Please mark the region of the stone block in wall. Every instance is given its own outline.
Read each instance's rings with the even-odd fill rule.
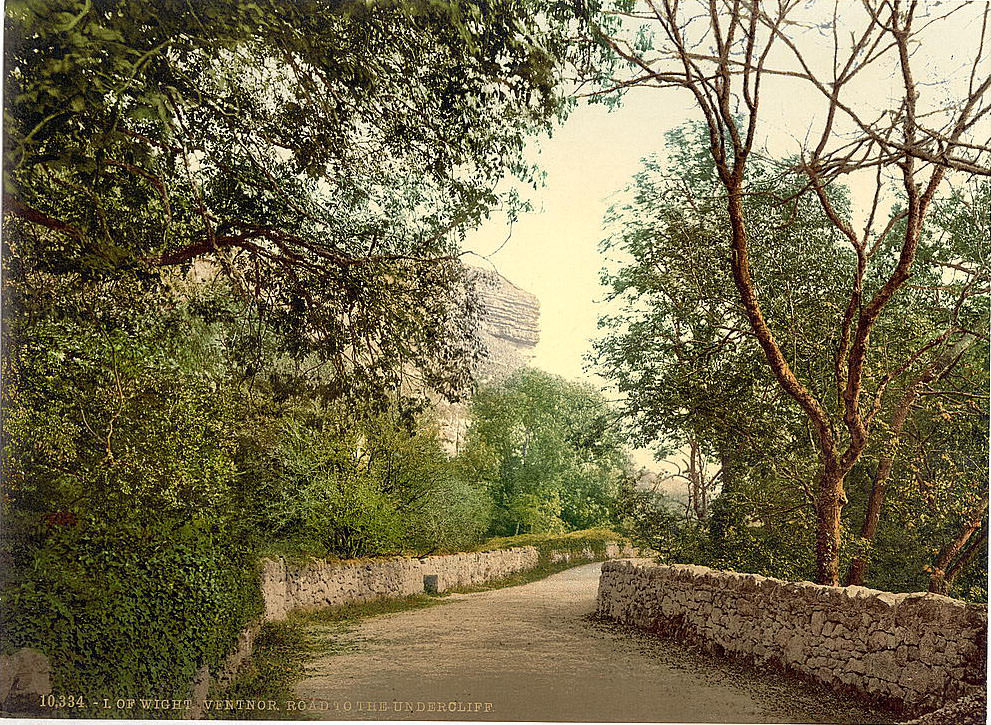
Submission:
[[[190,698],[191,704],[185,715],[186,719],[198,719],[202,717],[204,713],[204,701],[208,698],[211,682],[211,677],[209,668],[204,664],[197,671],[190,688]]]
[[[266,558],[261,560],[260,585],[261,594],[264,605],[264,619],[268,622],[284,618],[287,612],[288,599],[287,594],[287,574],[285,561],[280,558]]]
[[[51,693],[51,665],[46,655],[37,649],[29,648],[22,648],[9,655],[0,655],[0,702],[3,713],[28,715],[43,713],[40,697]]]

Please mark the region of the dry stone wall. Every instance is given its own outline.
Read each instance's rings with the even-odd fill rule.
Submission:
[[[282,619],[291,610],[328,606],[337,606],[380,598],[409,596],[427,591],[440,592],[469,587],[501,579],[536,568],[540,562],[540,553],[536,547],[525,546],[501,550],[463,553],[415,558],[397,557],[338,561],[312,560],[303,564],[291,564],[282,559],[265,559],[262,563],[261,587],[267,620]],[[549,555],[550,562],[588,562],[604,558],[590,547],[585,549],[552,551]],[[605,558],[635,555],[635,550],[610,541],[605,548]]]
[[[600,580],[597,609],[600,616],[680,639],[694,641],[712,651],[740,656],[760,663],[774,665],[846,691],[855,692],[907,711],[929,710],[986,688],[986,664],[987,608],[934,594],[895,594],[858,587],[832,587],[715,570],[697,566],[660,565],[645,561],[605,562]]]

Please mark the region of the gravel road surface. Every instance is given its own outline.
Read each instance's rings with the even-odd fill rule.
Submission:
[[[346,632],[328,631],[336,645],[334,651],[317,655],[307,664],[307,676],[297,685],[296,693],[306,704],[306,716],[326,719],[495,720],[763,723],[890,723],[893,716],[835,696],[824,690],[772,672],[757,670],[628,628],[598,621],[590,616],[594,611],[599,564],[581,566],[530,584],[446,598],[442,605],[365,619]]]

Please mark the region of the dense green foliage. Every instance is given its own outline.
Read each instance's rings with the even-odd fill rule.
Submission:
[[[730,270],[724,195],[700,129],[691,126],[669,133],[665,159],[647,158],[624,199],[609,212],[610,235],[602,246],[614,263],[603,275],[619,311],[601,320],[606,332],[597,345],[597,361],[623,392],[630,433],[642,444],[654,443],[663,457],[690,448],[700,453],[685,476],[693,486],[710,486],[717,495],[708,509],[679,509],[658,492],[627,487],[623,493],[625,517],[642,539],[673,559],[797,579],[814,578],[814,484],[819,455],[804,415],[774,380],[742,310]],[[925,230],[912,283],[896,296],[872,333],[872,345],[880,352],[867,360],[865,400],[879,402],[876,424],[880,430],[848,478],[843,562],[862,552],[872,562],[868,582],[875,587],[899,591],[925,589],[937,552],[955,537],[987,492],[988,282],[990,241],[987,214],[990,189],[986,184],[963,189],[939,202],[937,217]],[[750,161],[746,206],[755,278],[766,318],[798,378],[822,399],[827,399],[834,383],[835,337],[847,298],[853,254],[812,193],[778,163],[755,158]],[[857,539],[872,488],[885,457],[893,459],[878,531],[872,541]],[[985,555],[982,548],[954,593],[986,600]],[[892,438],[896,410],[915,390],[901,435]],[[876,260],[895,259],[894,233],[874,251]],[[881,284],[886,273],[880,261],[864,279],[868,290]],[[845,213],[844,189],[833,188],[833,205]]]
[[[488,506],[485,491],[458,478],[432,427],[389,411],[356,416],[355,409],[311,398],[306,389],[290,396],[271,382],[286,361],[276,356],[258,362],[270,379],[244,378],[238,363],[236,343],[240,331],[222,310],[235,302],[223,288],[151,289],[119,285],[96,306],[84,304],[107,287],[102,282],[60,290],[60,308],[35,307],[24,327],[8,322],[14,344],[5,361],[5,403],[4,622],[5,647],[36,646],[52,656],[60,688],[83,688],[94,695],[162,689],[180,694],[198,663],[215,663],[257,607],[255,560],[262,553],[346,556],[461,548],[476,544],[485,534]],[[25,280],[6,287],[12,296],[31,288]],[[163,309],[153,314],[142,302],[151,300]],[[217,319],[208,323],[200,313],[209,307]],[[69,315],[73,301],[84,311]]]
[[[627,461],[612,413],[601,394],[590,386],[574,383],[540,371],[522,368],[501,384],[478,391],[472,402],[473,423],[460,461],[470,479],[485,483],[495,504],[491,532],[495,535],[551,532],[592,528],[609,524],[613,517],[612,507]]]
[[[584,11],[532,2],[310,0],[300,3],[229,1],[14,0],[6,4],[4,221],[2,647],[37,646],[52,658],[56,691],[119,696],[184,696],[192,672],[219,659],[257,608],[255,561],[260,554],[347,556],[457,549],[477,545],[489,528],[490,495],[444,454],[438,432],[424,413],[429,394],[455,399],[468,395],[478,354],[476,302],[458,255],[459,242],[493,207],[520,208],[493,190],[506,174],[535,179],[521,157],[525,137],[550,127],[568,105],[559,89],[563,63],[588,57]]]
[[[6,4],[5,212],[48,241],[38,249],[38,264],[53,274],[77,273],[85,278],[117,276],[121,271],[189,265],[193,261],[224,276],[284,334],[280,342],[295,359],[311,354],[338,373],[323,380],[327,392],[385,404],[412,371],[434,390],[453,395],[464,391],[479,346],[474,338],[473,306],[456,253],[462,234],[503,201],[493,188],[508,171],[533,180],[521,157],[525,137],[548,126],[566,107],[559,85],[563,61],[587,56],[583,17],[568,7],[529,2],[311,0],[289,3],[222,0],[201,6],[178,0],[149,3],[79,0],[16,0]]]

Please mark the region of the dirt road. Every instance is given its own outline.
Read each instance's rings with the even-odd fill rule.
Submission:
[[[593,620],[599,564],[572,569],[531,584],[473,594],[450,596],[442,605],[366,619],[347,634],[343,653],[320,655],[307,664],[307,676],[296,687],[298,697],[308,702],[309,716],[331,719],[414,719],[701,722],[726,723],[891,723],[890,716],[863,708],[820,690],[768,672],[760,672],[626,628]]]

